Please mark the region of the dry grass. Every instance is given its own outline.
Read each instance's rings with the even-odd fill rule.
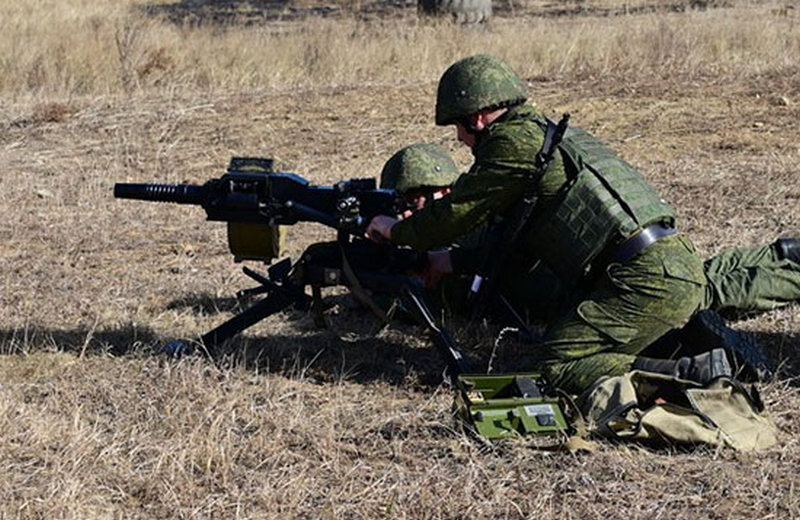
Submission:
[[[659,4],[626,4],[632,15],[595,17],[592,13],[609,14],[608,3],[598,1],[579,4],[583,16],[556,16],[577,5],[566,3],[564,11],[554,11],[551,4],[517,11],[516,17],[497,18],[488,29],[467,30],[448,24],[420,23],[411,6],[394,10],[395,16],[366,21],[351,9],[341,9],[331,18],[308,17],[301,23],[284,20],[264,3],[262,23],[243,26],[234,24],[258,5],[242,2],[182,2],[196,8],[177,9],[181,4],[131,6],[132,0],[97,4],[72,1],[34,0],[22,3],[8,3],[0,9],[6,28],[0,38],[0,91],[13,98],[89,95],[139,91],[215,91],[231,89],[317,87],[321,85],[406,84],[435,81],[446,65],[466,54],[489,50],[505,57],[527,77],[614,77],[627,80],[677,74],[695,77],[753,77],[769,73],[796,72],[800,40],[795,11],[779,4],[771,7],[741,2],[723,10],[675,12],[663,6],[658,15],[640,10],[659,8]],[[185,12],[207,13],[196,26],[194,18],[181,17],[178,23],[168,21]]]
[[[409,6],[378,17],[367,2],[325,19],[278,19],[262,25],[176,25],[129,9],[129,2],[32,1],[0,5],[0,164],[0,210],[6,217],[0,238],[0,518],[651,518],[708,519],[800,517],[797,473],[800,396],[794,383],[800,371],[800,310],[795,306],[742,321],[784,365],[780,378],[764,387],[769,407],[784,432],[782,445],[759,456],[707,451],[673,452],[602,444],[598,452],[582,456],[543,454],[525,442],[500,444],[488,451],[452,428],[449,390],[438,386],[441,363],[412,329],[401,326],[384,329],[336,295],[327,330],[317,330],[305,314],[290,312],[267,319],[233,342],[231,354],[213,363],[201,358],[170,360],[157,355],[158,343],[172,337],[195,337],[230,316],[237,306],[231,295],[249,283],[227,254],[223,226],[203,222],[199,209],[112,200],[114,181],[171,182],[219,176],[231,155],[274,155],[317,182],[377,174],[384,160],[399,147],[420,140],[440,141],[468,165],[469,155],[456,147],[450,131],[431,125],[435,80],[449,61],[470,51],[489,50],[508,57],[531,81],[536,100],[555,114],[566,109],[642,169],[679,208],[682,223],[705,255],[733,245],[763,243],[800,230],[796,173],[800,155],[800,85],[796,13],[781,5],[739,4],[719,9],[680,12],[652,3],[628,3],[629,16],[609,17],[603,13],[623,8],[610,1],[564,5],[585,11],[575,16],[553,16],[560,6],[514,1],[486,31],[417,23]],[[292,228],[291,254],[331,234],[315,225]]]

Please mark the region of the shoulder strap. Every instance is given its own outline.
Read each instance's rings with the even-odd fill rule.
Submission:
[[[544,173],[552,161],[555,151],[560,143],[568,126],[570,115],[565,112],[557,125],[547,118],[543,121],[536,119],[537,124],[545,125],[545,136],[541,147],[534,158],[535,170],[527,191],[517,205],[513,215],[507,223],[500,242],[498,253],[489,256],[486,265],[473,278],[468,299],[471,303],[471,322],[483,318],[488,308],[489,302],[496,290],[499,274],[505,269],[507,262],[527,228],[537,201],[536,197],[533,192],[533,186]]]
[[[540,175],[544,172],[549,164],[552,160],[554,153],[561,141],[568,126],[570,114],[565,112],[557,124],[549,119],[545,118],[545,136],[541,147],[535,158],[534,162],[537,174]]]

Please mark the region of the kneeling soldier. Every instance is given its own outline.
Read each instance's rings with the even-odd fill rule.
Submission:
[[[471,148],[476,162],[456,181],[450,194],[434,201],[402,221],[386,216],[375,217],[367,230],[370,235],[423,250],[446,246],[479,225],[508,222],[523,197],[533,196],[538,200],[522,240],[516,246],[499,286],[510,286],[540,258],[566,284],[587,287],[581,299],[550,321],[542,342],[535,347],[535,358],[554,384],[574,393],[581,392],[602,375],[618,375],[635,368],[656,370],[703,382],[731,371],[724,352],[718,349],[699,356],[663,363],[636,356],[646,347],[669,330],[685,323],[705,299],[706,281],[702,263],[688,237],[675,232],[675,213],[641,174],[589,134],[576,128],[569,130],[546,168],[536,168],[533,159],[542,149],[548,123],[532,106],[526,105],[527,91],[520,78],[506,63],[488,55],[476,55],[456,62],[442,75],[437,92],[436,121],[438,125],[455,125],[458,139]],[[446,251],[430,254],[429,279],[454,271],[465,260]]]

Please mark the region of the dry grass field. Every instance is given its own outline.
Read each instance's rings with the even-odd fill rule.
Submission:
[[[736,326],[755,332],[782,369],[763,388],[768,407],[782,431],[781,445],[763,454],[745,454],[724,450],[658,450],[602,442],[592,454],[557,454],[538,451],[527,440],[484,447],[453,428],[450,389],[439,384],[442,364],[413,327],[381,325],[334,293],[323,331],[297,310],[270,317],[231,342],[229,354],[213,361],[196,355],[174,360],[159,354],[159,344],[173,337],[197,337],[238,309],[233,293],[250,284],[227,252],[224,226],[205,222],[198,208],[113,200],[113,182],[178,182],[219,176],[232,155],[274,156],[317,183],[376,174],[394,150],[421,139],[441,143],[466,167],[470,159],[451,133],[432,124],[436,80],[450,62],[481,50],[506,57],[530,82],[532,98],[554,116],[569,109],[575,123],[594,131],[647,175],[678,208],[681,226],[706,256],[727,247],[770,242],[779,236],[800,235],[800,139],[800,12],[790,3],[735,0],[712,3],[706,8],[660,0],[497,0],[495,17],[485,29],[419,22],[412,2],[190,1],[151,4],[130,0],[28,0],[0,5],[0,266],[0,518],[288,518],[787,519],[800,517],[800,392],[800,305],[742,319]],[[297,225],[290,230],[290,254],[332,234],[318,225]],[[478,338],[464,344],[479,360],[491,338]]]

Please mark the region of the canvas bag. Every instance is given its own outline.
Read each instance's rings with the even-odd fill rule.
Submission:
[[[763,450],[778,443],[778,431],[773,421],[764,413],[763,404],[754,386],[747,387],[740,382],[726,377],[719,378],[705,386],[671,376],[633,370],[621,376],[602,378],[579,399],[579,406],[587,421],[588,432],[608,438],[638,441],[657,446],[691,446],[698,445],[725,446],[744,451]]]

